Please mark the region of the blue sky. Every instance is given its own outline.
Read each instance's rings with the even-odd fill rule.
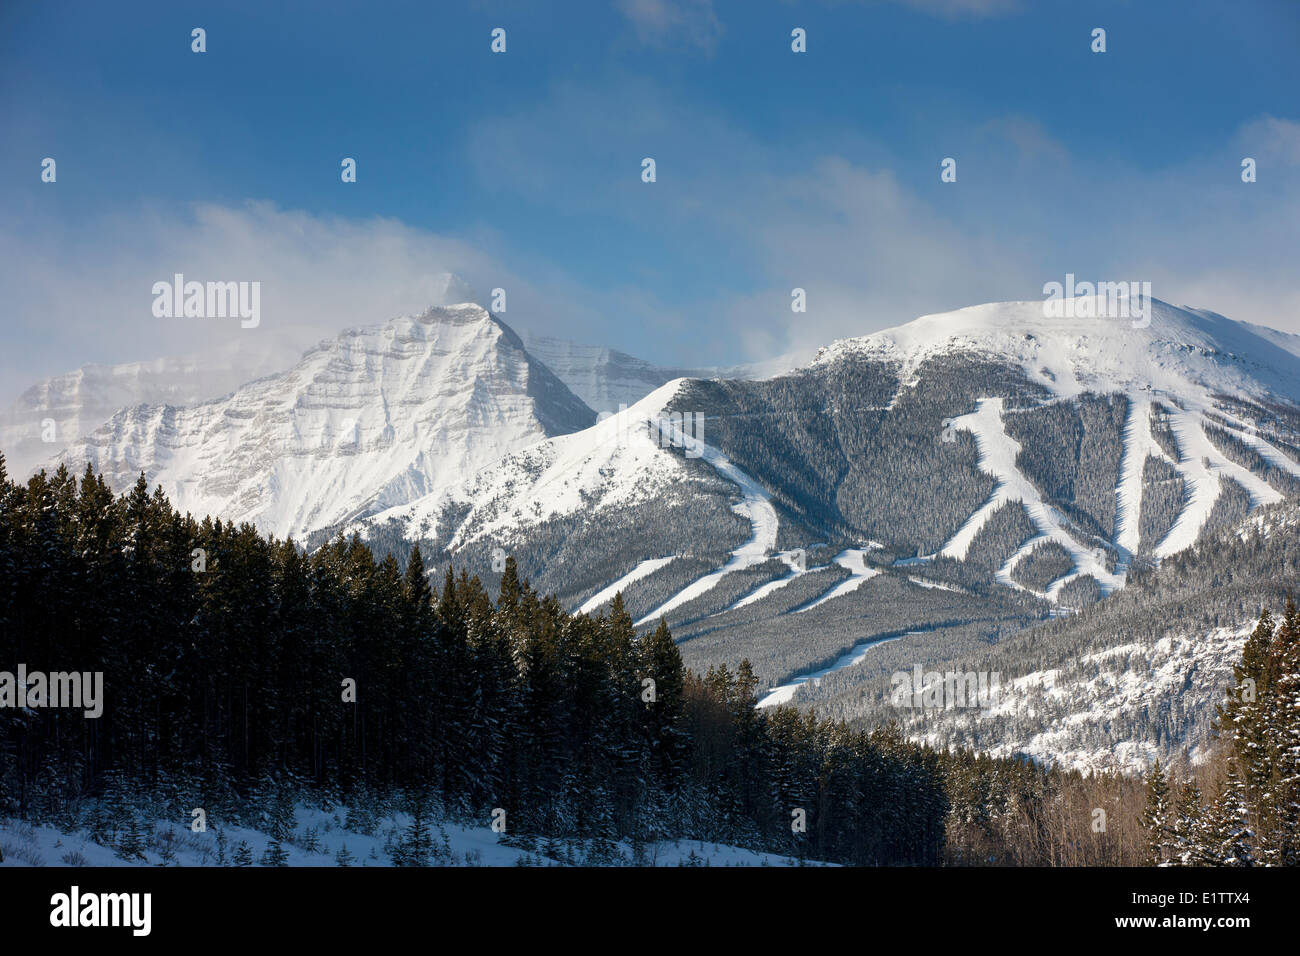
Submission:
[[[0,6],[0,280],[6,292],[0,394],[86,362],[115,362],[179,353],[237,333],[320,338],[344,326],[376,323],[429,298],[429,275],[455,270],[479,289],[507,288],[507,321],[520,328],[610,345],[662,362],[724,363],[779,354],[980,301],[1040,297],[1043,283],[1065,278],[1152,280],[1156,297],[1300,332],[1300,2],[1139,2],[640,0],[559,3],[425,2],[416,3],[76,3]],[[256,331],[153,319],[149,286],[177,270],[198,278],[262,281],[264,324]],[[792,287],[808,289],[808,314],[790,313]],[[1240,182],[1241,157],[1258,159],[1258,183]],[[340,182],[341,158],[357,159],[358,182]],[[807,30],[808,53],[791,53],[791,28]],[[957,159],[957,183],[940,183],[942,158]],[[57,159],[57,183],[40,182],[41,159]],[[207,53],[190,52],[190,30],[207,30]],[[507,53],[489,51],[492,28],[507,30]],[[644,156],[656,158],[658,182],[640,181]],[[1105,54],[1090,52],[1092,28],[1107,30]]]

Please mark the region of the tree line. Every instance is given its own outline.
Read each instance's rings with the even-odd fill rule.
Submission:
[[[620,598],[602,615],[568,614],[554,597],[538,594],[508,560],[495,598],[473,576],[447,568],[435,588],[418,547],[401,567],[391,555],[377,560],[364,541],[336,539],[308,554],[294,543],[261,536],[253,527],[180,514],[142,478],[119,497],[89,467],[79,481],[65,469],[12,483],[0,458],[0,670],[102,672],[104,714],[91,720],[78,708],[0,708],[0,813],[82,827],[111,844],[137,841],[136,822],[105,822],[105,808],[121,808],[124,793],[164,794],[168,813],[188,822],[190,808],[203,807],[211,818],[267,824],[278,839],[292,836],[294,799],[319,790],[357,808],[399,798],[420,814],[486,824],[502,810],[508,833],[634,843],[687,837],[810,859],[865,865],[1133,864],[1148,852],[1141,831],[1142,781],[1112,775],[1083,776],[1019,759],[937,749],[906,740],[893,725],[863,731],[792,708],[756,709],[759,684],[747,660],[697,673],[686,669],[666,624],[638,639]]]
[[[1171,772],[1156,764],[1147,779],[1146,808],[1141,819],[1148,836],[1148,863],[1159,866],[1292,866],[1300,864],[1300,609],[1288,599],[1281,622],[1266,608],[1244,644],[1241,661],[1233,667],[1234,685],[1216,710],[1215,737],[1209,760]]]

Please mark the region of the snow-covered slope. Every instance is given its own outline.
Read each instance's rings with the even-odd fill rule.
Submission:
[[[665,384],[629,408],[606,417],[584,430],[557,436],[503,456],[458,483],[378,513],[368,523],[399,522],[409,539],[429,538],[454,531],[438,524],[446,509],[464,509],[449,546],[454,549],[484,538],[508,540],[528,527],[551,518],[583,512],[591,515],[607,507],[649,501],[664,486],[689,478],[682,459],[671,454],[659,438],[658,421],[680,385],[680,380]]]
[[[246,382],[286,369],[301,358],[301,350],[259,334],[240,337],[225,347],[200,354],[107,366],[90,364],[68,373],[46,379],[28,388],[6,409],[0,412],[0,449],[5,455],[9,474],[25,478],[75,441],[86,437],[122,408],[142,404],[183,406],[228,395]]]
[[[1206,400],[1218,393],[1276,398],[1300,405],[1300,337],[1231,320],[1216,313],[1180,307],[1152,299],[1149,323],[1127,318],[1047,318],[1042,301],[990,303],[922,317],[899,327],[836,342],[819,353],[817,362],[829,362],[846,355],[868,355],[900,361],[905,375],[936,354],[966,351],[983,352],[1019,366],[1029,378],[1061,397],[1085,392],[1143,392]]]
[[[214,821],[200,834],[167,818],[145,818],[141,827],[143,849],[140,858],[128,859],[111,843],[97,843],[86,829],[61,830],[53,825],[35,825],[18,819],[0,818],[0,866],[102,867],[115,866],[264,866],[273,838],[266,831],[243,825]],[[444,820],[433,823],[430,851],[423,865],[442,867],[559,866],[834,866],[709,842],[682,840],[661,841],[635,848],[625,842],[613,842],[597,857],[595,844],[579,840],[514,837],[496,833],[487,825],[475,826],[459,821]],[[363,832],[348,828],[350,808],[296,805],[291,836],[280,841],[285,867],[317,866],[390,867],[412,822],[408,813],[393,813],[380,817]],[[248,862],[241,864],[236,857],[246,852]]]
[[[1050,545],[1070,566],[1032,593],[1053,603],[1079,578],[1091,578],[1103,596],[1122,586],[1138,546],[1143,517],[1144,467],[1151,457],[1164,461],[1185,482],[1187,494],[1175,522],[1147,553],[1158,560],[1193,544],[1208,524],[1228,478],[1245,490],[1254,505],[1276,502],[1283,495],[1260,475],[1227,456],[1208,436],[1207,428],[1226,428],[1281,472],[1300,475],[1300,465],[1223,406],[1220,396],[1300,404],[1300,338],[1153,301],[1149,326],[1126,319],[1045,317],[1042,301],[992,304],[921,318],[900,327],[823,348],[810,370],[831,369],[820,384],[799,373],[777,380],[785,393],[828,388],[838,364],[865,357],[898,369],[900,392],[882,411],[885,416],[916,415],[898,404],[936,358],[972,356],[1014,373],[946,421],[954,433],[969,432],[975,440],[978,470],[995,479],[993,494],[972,508],[934,555],[913,561],[923,565],[937,557],[964,562],[972,545],[1000,509],[1018,502],[1036,531],[1001,558],[992,580],[1019,591],[1017,569],[1041,546]],[[706,433],[699,462],[689,462],[663,442],[665,411],[694,401],[687,381],[666,382],[631,406],[584,431],[549,439],[490,463],[460,482],[377,514],[362,529],[394,520],[407,540],[440,540],[452,555],[483,540],[512,549],[550,519],[565,519],[589,532],[617,505],[651,505],[670,489],[692,488],[703,468],[732,488],[733,510],[747,521],[751,533],[711,570],[681,581],[636,615],[643,624],[700,599],[734,575],[779,557],[781,522],[771,502],[782,497],[776,476],[784,462],[751,457],[742,465]],[[1055,402],[1070,402],[1089,392],[1122,396],[1127,414],[1114,439],[1121,452],[1111,474],[1089,476],[1108,488],[1114,507],[1113,531],[1105,538],[1084,530],[1022,465],[1022,445],[1008,430],[1006,415],[1043,404],[1042,397],[1008,406],[1005,381],[1038,383]],[[619,388],[629,397],[663,371],[621,354],[534,338],[537,349],[598,400],[610,401]],[[687,534],[673,552],[647,547],[637,556],[609,562],[605,579],[578,605],[594,609],[614,593],[668,569],[673,557],[708,550]],[[803,574],[794,572],[735,595],[718,609],[740,611],[778,594]],[[1167,454],[1151,429],[1156,407],[1166,416],[1177,455]],[[855,591],[869,575],[849,568],[852,577],[804,609]],[[771,415],[740,416],[756,428],[770,428]],[[705,424],[719,421],[706,407]],[[542,551],[557,555],[554,540]]]
[[[501,458],[546,437],[582,429],[593,422],[595,414],[528,353],[514,332],[479,306],[467,304],[434,309],[369,328],[348,330],[312,349],[288,372],[251,382],[224,398],[186,407],[142,405],[123,410],[63,456],[74,464],[91,461],[119,491],[127,488],[141,471],[161,486],[180,510],[253,523],[276,536],[298,535],[428,495]]]

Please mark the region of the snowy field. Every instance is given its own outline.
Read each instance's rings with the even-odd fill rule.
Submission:
[[[11,818],[0,818],[0,866],[200,866],[275,865],[266,857],[273,838],[263,831],[209,821],[207,832],[193,833],[188,823],[158,820],[141,828],[142,857],[128,860],[114,847],[95,842],[84,828],[65,833],[53,826],[37,826]],[[800,866],[797,859],[718,844],[695,841],[666,841],[634,847],[624,842],[601,844],[595,841],[516,837],[495,833],[490,828],[446,822],[429,825],[426,866]],[[406,813],[382,816],[368,835],[344,828],[349,814],[345,808],[322,809],[298,804],[292,837],[281,844],[284,866],[394,866],[393,855],[410,836],[411,818]]]

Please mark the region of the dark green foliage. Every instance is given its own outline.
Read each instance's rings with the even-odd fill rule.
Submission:
[[[1051,583],[1073,570],[1074,564],[1069,552],[1058,541],[1048,540],[1036,546],[1014,566],[1011,572],[1012,579],[1023,586],[1037,592],[1044,592]]]
[[[1073,579],[1062,586],[1058,595],[1058,601],[1061,606],[1076,609],[1082,608],[1095,603],[1102,598],[1101,588],[1096,579],[1090,575],[1083,575]]]
[[[1114,534],[1116,502],[1115,491],[1122,454],[1122,432],[1129,403],[1123,396],[1086,394],[1076,400],[1055,402],[1024,411],[1004,415],[1005,430],[1023,446],[1016,465],[1035,482],[1044,498],[1073,519],[1086,532],[1109,540]]]
[[[1220,530],[1237,526],[1249,514],[1251,507],[1251,497],[1248,491],[1236,480],[1226,476],[1220,476],[1221,491],[1212,508],[1199,537],[1200,541],[1212,540]]]
[[[990,575],[999,570],[1019,548],[1039,533],[1020,501],[1010,501],[998,508],[974,537],[966,556],[966,563]]]
[[[1148,456],[1144,463],[1142,485],[1142,496],[1139,520],[1139,552],[1148,553],[1154,550],[1172,529],[1187,503],[1186,483],[1176,468],[1163,458]]]
[[[425,793],[440,813],[483,822],[497,806],[508,809],[511,831],[591,840],[591,858],[613,859],[615,840],[688,836],[856,862],[931,863],[941,859],[946,808],[939,755],[900,740],[850,732],[835,724],[755,712],[756,679],[747,661],[697,677],[686,671],[666,626],[638,638],[621,598],[602,617],[570,616],[553,597],[542,597],[508,560],[494,602],[477,578],[448,570],[440,590],[431,589],[419,550],[407,554],[405,572],[391,554],[379,561],[360,540],[334,540],[307,557],[292,543],[264,539],[251,528],[177,516],[161,493],[149,494],[143,480],[117,500],[89,473],[81,485],[63,473],[35,476],[25,489],[0,481],[0,558],[18,585],[0,608],[0,658],[45,670],[103,671],[106,701],[102,718],[90,721],[71,709],[32,710],[0,724],[0,774],[6,813],[54,812],[78,796],[137,791],[169,793],[177,808],[247,803],[250,822],[271,832],[262,865],[283,866],[294,827],[294,796],[307,787],[348,797],[361,828],[379,812],[372,794]],[[421,796],[399,845],[400,860],[419,865],[434,852]],[[789,800],[798,798],[815,824],[796,844],[791,841]],[[132,810],[121,849],[133,858],[144,844]],[[232,852],[235,866],[252,865],[251,850],[242,842]],[[193,570],[193,549],[206,551],[206,571]],[[355,681],[356,701],[343,700],[344,679]]]
[[[1008,367],[966,356],[948,356],[927,361],[904,383],[893,363],[851,355],[787,376],[761,382],[692,381],[674,401],[673,409],[705,414],[705,441],[723,450],[740,468],[761,476],[778,505],[814,534],[840,539],[874,539],[901,556],[934,552],[992,494],[994,480],[978,468],[976,445],[970,433],[948,430],[945,423],[974,410],[979,397],[1020,391],[1036,395],[1042,391]]]

